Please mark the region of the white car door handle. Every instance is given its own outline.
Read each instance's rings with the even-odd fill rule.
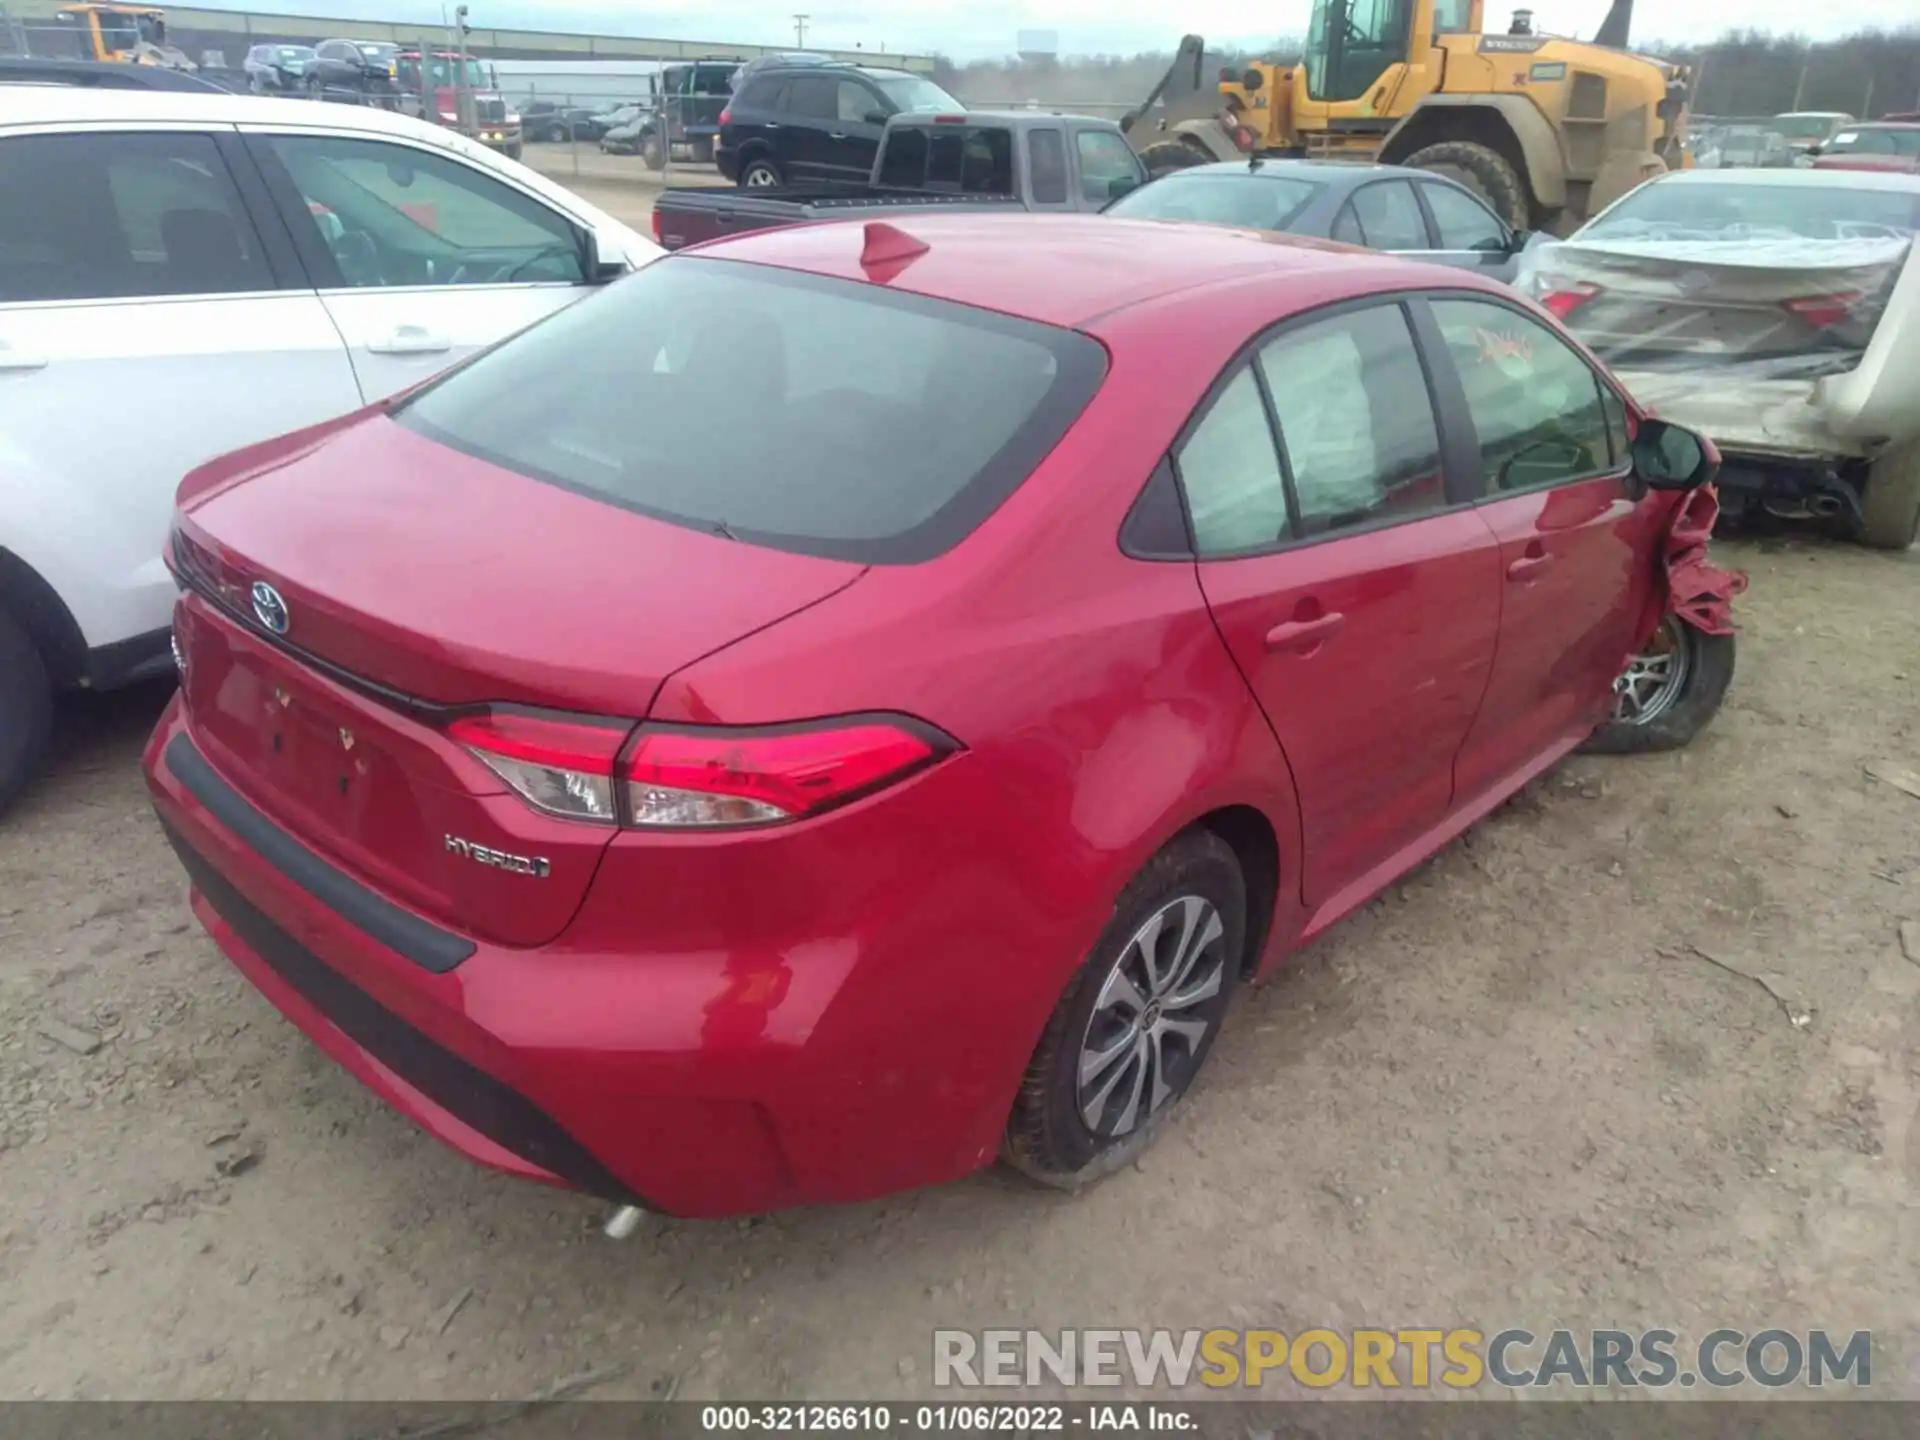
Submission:
[[[37,353],[16,349],[0,341],[0,371],[27,371],[45,368],[48,363],[47,357]]]
[[[371,353],[400,355],[442,353],[452,349],[451,339],[445,335],[416,325],[402,325],[396,327],[383,338],[368,342],[367,348]]]

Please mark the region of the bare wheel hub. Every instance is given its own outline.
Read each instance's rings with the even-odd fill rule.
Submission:
[[[1671,709],[1684,692],[1691,674],[1692,648],[1683,632],[1683,622],[1668,614],[1641,652],[1633,657],[1614,683],[1613,720],[1630,725],[1647,725]]]

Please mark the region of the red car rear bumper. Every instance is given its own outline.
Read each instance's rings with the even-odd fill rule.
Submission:
[[[572,936],[609,930],[585,912],[556,944],[516,950],[437,930],[438,937],[472,952],[439,974],[369,935],[354,907],[367,904],[431,930],[281,831],[203,755],[177,697],[149,741],[144,764],[158,815],[193,879],[193,911],[239,970],[312,1040],[391,1105],[470,1158],[510,1173],[688,1217],[710,1217],[864,1198],[954,1178],[991,1161],[1027,1057],[1075,951],[1061,947],[1047,966],[960,935],[902,893],[896,914],[880,917],[884,950],[838,930],[831,903],[821,904],[823,933],[796,938],[769,962],[765,948],[692,954],[587,947]],[[998,988],[998,1023],[982,1030],[982,998],[1009,969],[1019,977]]]

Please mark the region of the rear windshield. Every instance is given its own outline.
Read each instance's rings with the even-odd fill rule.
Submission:
[[[1843,184],[1662,184],[1657,181],[1640,186],[1578,233],[1580,239],[1637,240],[1757,240],[1770,238],[1859,239],[1911,234],[1920,223],[1920,185],[1911,191],[1850,188]]]
[[[1241,173],[1169,174],[1125,196],[1108,207],[1106,213],[1127,218],[1191,221],[1281,231],[1312,199],[1321,187],[1313,182],[1297,178]]]
[[[908,563],[933,557],[966,536],[1022,482],[1077,418],[1105,375],[1105,349],[1082,334],[869,285],[703,257],[664,259],[563,311],[453,372],[396,412],[398,423],[483,460],[664,520],[772,547],[866,563]]]

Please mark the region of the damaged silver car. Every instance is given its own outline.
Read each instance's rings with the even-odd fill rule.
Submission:
[[[1524,254],[1516,284],[1563,320],[1641,400],[1665,417],[1708,434],[1721,450],[1720,497],[1729,517],[1750,511],[1821,520],[1877,548],[1905,549],[1920,538],[1920,269],[1913,237],[1920,228],[1920,176],[1873,172],[1696,170],[1665,174],[1635,189],[1564,242],[1540,241]]]

